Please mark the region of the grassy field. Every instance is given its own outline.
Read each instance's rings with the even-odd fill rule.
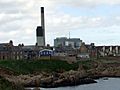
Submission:
[[[10,70],[17,73],[18,74],[28,74],[38,72],[45,71],[49,72],[54,71],[58,72],[56,71],[60,72],[58,71],[63,71],[76,70],[78,67],[79,66],[78,63],[70,64],[65,61],[55,60],[33,60],[35,61],[31,60],[30,61],[24,60],[0,60],[0,67]]]

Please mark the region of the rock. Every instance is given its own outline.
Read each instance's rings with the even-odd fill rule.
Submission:
[[[87,75],[82,72],[70,70],[71,71],[65,72],[60,74],[58,78],[57,76],[57,80],[55,77],[49,78],[51,77],[44,79],[42,79],[40,86],[46,88],[54,87],[67,86],[71,86],[81,84],[95,83],[95,81],[94,80],[89,78],[85,78],[86,76]]]
[[[15,75],[11,76],[7,75],[6,76],[5,78],[9,81],[16,84],[17,85],[22,85],[26,87],[32,87],[30,86],[35,87],[39,87],[39,86],[47,88],[50,87],[54,87],[67,86],[71,86],[81,84],[92,83],[96,82],[92,79],[88,79],[84,78],[88,76],[87,75],[85,71],[86,70],[73,71],[75,70],[69,70],[71,71],[67,71],[62,73],[49,73],[51,74],[47,73],[43,73],[38,75],[30,75],[32,74],[28,75],[24,75],[14,76]]]

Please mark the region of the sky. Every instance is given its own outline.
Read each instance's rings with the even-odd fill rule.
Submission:
[[[14,45],[18,45],[20,43],[24,43],[24,45],[35,45],[36,41],[36,28],[41,25],[40,19],[40,7],[44,7],[45,9],[45,24],[46,40],[46,44],[48,44],[53,45],[55,37],[69,37],[69,32],[71,38],[79,38],[84,42],[87,44],[94,43],[96,44],[94,45],[120,45],[120,0],[0,0],[0,43],[5,43],[11,41],[9,40],[13,40],[14,44]]]

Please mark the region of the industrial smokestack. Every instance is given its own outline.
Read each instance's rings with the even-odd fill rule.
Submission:
[[[43,30],[43,34],[44,44],[45,47],[45,22],[44,11],[44,7],[41,7],[41,26]]]
[[[43,30],[41,26],[37,26],[36,32],[37,40],[37,45],[40,46],[44,46],[44,41]]]
[[[44,14],[44,7],[41,7],[41,26],[38,26],[36,30],[37,41],[37,45],[40,46],[45,46],[45,27]]]

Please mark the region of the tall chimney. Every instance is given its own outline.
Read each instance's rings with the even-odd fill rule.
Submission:
[[[43,41],[45,47],[45,26],[44,13],[44,7],[41,7],[41,25],[43,33],[43,37],[44,43]]]
[[[41,7],[41,26],[37,26],[36,33],[37,45],[40,46],[45,46],[45,26],[44,22],[45,24],[44,19],[44,7]]]

